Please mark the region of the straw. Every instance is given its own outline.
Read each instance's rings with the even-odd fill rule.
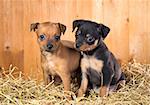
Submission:
[[[42,82],[38,84],[37,85],[38,82],[36,80],[28,79],[25,80],[22,72],[14,72],[19,70],[11,64],[8,70],[5,70],[3,67],[0,71],[0,101],[1,105],[150,105],[150,64],[143,64],[139,63],[134,60],[126,64],[122,64],[122,69],[126,75],[127,79],[127,82],[125,86],[124,86],[116,92],[111,93],[108,97],[99,97],[97,93],[96,93],[92,90],[90,91],[90,95],[86,97],[81,97],[77,98],[74,92],[77,88],[76,89],[75,84],[71,84],[73,92],[64,92],[63,89],[63,84],[56,86],[53,83],[53,81],[46,86],[44,86]],[[74,100],[69,100],[65,94],[72,95],[73,99]]]

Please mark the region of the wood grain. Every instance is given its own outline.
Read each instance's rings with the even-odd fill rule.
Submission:
[[[42,22],[46,21],[59,22],[65,24],[67,27],[66,33],[61,38],[73,41],[75,40],[74,35],[72,32],[72,24],[73,20],[78,19],[89,19],[97,22],[102,23],[110,27],[111,31],[105,41],[110,50],[114,53],[117,58],[126,63],[130,58],[134,57],[140,62],[146,63],[150,63],[150,4],[150,0],[0,0],[0,26],[1,24],[0,31],[1,35],[0,36],[0,66],[3,67],[8,68],[11,63],[16,66],[26,74],[26,76],[30,76],[33,78],[41,79],[42,75],[42,72],[40,64],[40,56],[39,45],[38,47],[36,36],[34,32],[30,32],[30,24],[36,22]]]
[[[107,39],[106,37],[106,42],[111,51],[115,54],[117,58],[122,60],[124,62],[128,60],[129,54],[129,45],[128,30],[129,32],[128,25],[128,17],[129,19],[128,13],[129,15],[128,6],[128,0],[104,0],[104,24],[110,27],[110,34],[109,32]]]
[[[148,30],[147,32],[148,24],[148,14],[147,7],[148,9],[147,3],[148,5],[148,0],[131,0],[131,1],[129,0],[129,12],[130,10],[129,17],[129,30],[130,28],[129,35],[129,55],[132,56],[139,61],[143,62],[144,63],[148,62],[147,59],[148,54],[149,56],[148,52],[148,49],[150,49],[146,46],[148,46]]]

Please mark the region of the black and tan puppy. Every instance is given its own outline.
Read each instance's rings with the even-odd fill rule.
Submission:
[[[81,85],[79,90],[78,92],[78,96],[83,96],[83,95],[87,90],[89,88],[91,89],[100,88],[99,93],[100,96],[107,96],[110,89],[112,86],[115,90],[116,89],[119,82],[125,83],[125,78],[116,59],[113,54],[109,51],[107,47],[103,41],[103,39],[105,39],[110,30],[107,26],[90,21],[86,20],[75,20],[73,23],[73,32],[77,26],[77,30],[75,33],[76,41],[76,45],[75,45],[78,50],[80,50],[83,55],[83,58],[81,59],[82,79]]]
[[[70,91],[71,87],[71,82],[70,84],[71,78],[71,74],[78,68],[79,64],[80,57],[80,53],[73,49],[74,43],[69,41],[64,41],[60,40],[61,34],[64,34],[66,30],[66,26],[62,24],[58,23],[46,22],[42,23],[35,23],[31,24],[31,30],[35,31],[37,35],[37,40],[40,47],[41,53],[41,62],[44,75],[44,81],[46,85],[52,80],[51,76],[59,76],[62,80],[64,86],[64,90],[66,91]]]

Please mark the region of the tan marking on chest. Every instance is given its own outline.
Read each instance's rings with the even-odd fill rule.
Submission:
[[[63,66],[62,64],[59,64],[63,62],[63,59],[61,59],[58,57],[49,53],[50,54],[45,55],[45,59],[42,63],[44,70],[46,70],[48,74],[55,75],[59,75],[60,68],[61,69],[63,69],[62,65]]]
[[[99,72],[101,72],[101,71],[103,67],[103,61],[101,60],[96,59],[94,56],[84,56],[81,61],[81,64],[82,72],[86,72],[88,68],[91,68]]]

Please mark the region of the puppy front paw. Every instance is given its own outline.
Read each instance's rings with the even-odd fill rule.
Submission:
[[[109,88],[106,86],[102,86],[100,89],[100,91],[99,96],[103,97],[108,96],[108,94]]]
[[[80,97],[82,97],[84,95],[84,91],[81,89],[79,89],[78,92],[77,96]]]

